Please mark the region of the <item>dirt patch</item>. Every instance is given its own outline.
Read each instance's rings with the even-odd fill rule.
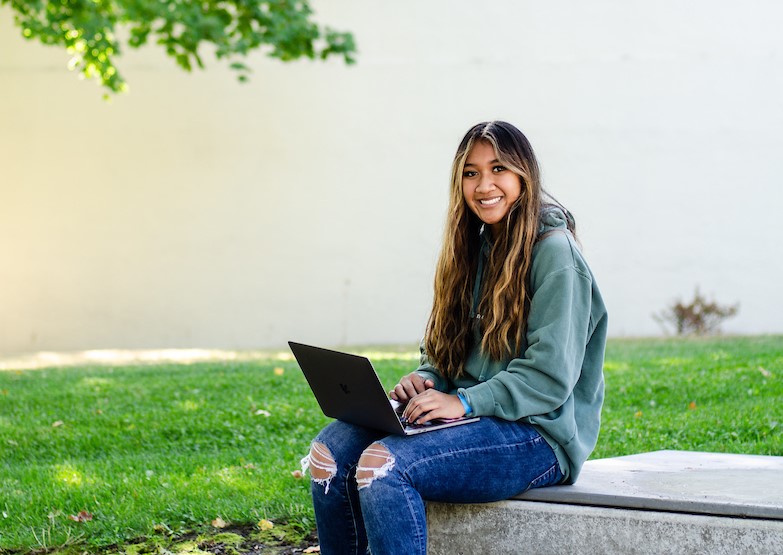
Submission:
[[[222,530],[218,533],[206,535],[202,534],[195,538],[198,550],[213,555],[297,555],[305,553],[317,553],[318,539],[313,531],[302,538],[300,533],[295,541],[285,529],[259,531],[257,527],[245,526],[247,527],[233,527]]]
[[[319,553],[318,540],[314,531],[305,532],[287,524],[280,524],[264,530],[252,525],[230,525],[220,529],[212,527],[181,534],[164,533],[129,541],[125,543],[102,547],[92,547],[79,542],[74,542],[67,545],[35,549],[13,550],[4,550],[0,547],[0,554],[17,555],[157,555],[164,553],[171,555],[297,555],[309,553]]]

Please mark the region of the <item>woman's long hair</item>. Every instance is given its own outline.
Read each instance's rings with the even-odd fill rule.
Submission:
[[[426,329],[425,348],[431,363],[449,378],[457,377],[464,369],[473,341],[473,325],[479,325],[482,337],[481,347],[485,354],[496,360],[515,355],[522,345],[530,303],[529,278],[533,249],[538,236],[540,216],[544,207],[544,197],[559,206],[541,187],[539,166],[529,141],[517,128],[505,121],[482,122],[471,128],[461,141],[454,158],[451,175],[451,193],[443,244],[435,272],[433,306]],[[465,162],[472,148],[480,140],[493,146],[498,162],[520,177],[521,195],[509,210],[503,231],[494,235],[491,250],[483,274],[478,320],[471,319],[473,292],[481,246],[479,235],[482,222],[469,208],[464,199],[462,181]],[[574,230],[573,220],[565,209],[569,229]]]

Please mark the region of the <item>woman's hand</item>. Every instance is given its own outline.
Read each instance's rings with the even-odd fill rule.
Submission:
[[[414,372],[403,377],[400,381],[390,393],[391,398],[403,404],[407,403],[412,398],[421,393],[434,387],[435,385],[432,379],[425,379],[419,374]]]
[[[465,410],[463,405],[457,395],[452,395],[441,392],[434,389],[429,389],[412,398],[408,403],[404,411],[403,415],[409,422],[421,424],[436,418],[458,418],[465,415]]]

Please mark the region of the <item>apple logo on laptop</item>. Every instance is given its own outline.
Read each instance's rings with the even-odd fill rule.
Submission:
[[[349,388],[347,384],[341,383],[339,385],[342,390],[345,394],[350,394]]]

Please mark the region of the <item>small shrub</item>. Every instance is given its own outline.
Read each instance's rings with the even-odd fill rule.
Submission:
[[[693,300],[687,303],[679,300],[663,311],[653,315],[654,319],[666,329],[667,325],[673,327],[677,335],[696,335],[701,336],[720,332],[720,326],[724,320],[737,314],[740,304],[730,305],[720,305],[713,301],[708,301],[699,291],[698,286],[695,291]]]

